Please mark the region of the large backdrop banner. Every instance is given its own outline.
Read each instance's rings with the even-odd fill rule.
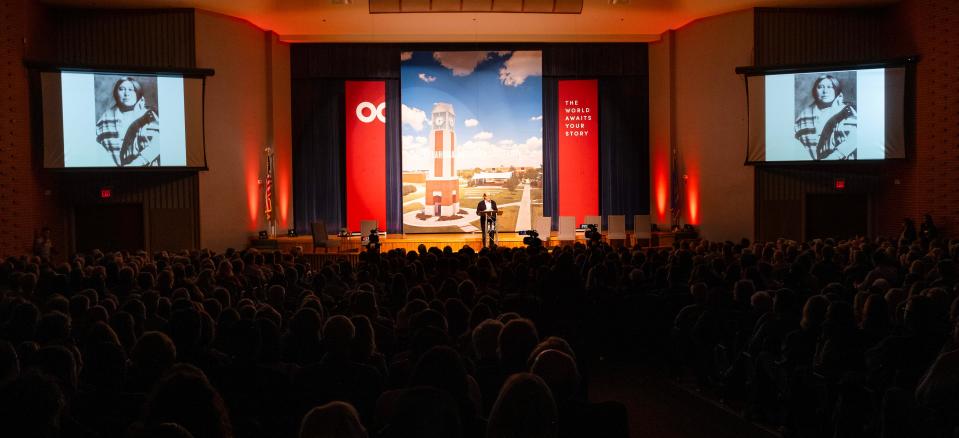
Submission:
[[[386,230],[387,207],[386,160],[386,87],[385,81],[345,81],[346,146],[345,151],[345,168],[346,216],[348,230],[355,231],[360,229],[360,220],[376,220],[380,230]],[[336,193],[328,193],[327,196],[336,196]]]
[[[403,228],[406,233],[456,233],[477,231],[480,223],[475,209],[486,192],[504,213],[499,219],[498,229],[502,231],[529,230],[535,218],[543,215],[543,160],[542,53],[538,51],[458,51],[448,52],[416,51],[401,53],[402,145],[402,184]]]
[[[558,84],[558,189],[558,210],[560,216],[576,216],[576,224],[582,224],[586,215],[600,215],[599,200],[599,135],[597,110],[598,106],[598,80],[561,80]]]

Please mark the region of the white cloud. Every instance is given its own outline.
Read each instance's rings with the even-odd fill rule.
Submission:
[[[469,127],[474,127],[478,125],[479,121],[478,120],[474,118],[469,118],[471,119],[466,119],[464,122],[464,126]]]
[[[468,52],[434,52],[434,59],[438,61],[442,66],[451,70],[454,76],[467,76],[471,74],[480,63],[490,58],[489,53],[476,51]]]
[[[534,116],[530,118],[530,121],[539,121],[543,119],[543,116],[541,115],[537,116]]]
[[[418,73],[418,78],[424,82],[429,83],[435,82],[437,78],[434,76],[429,75],[425,73]]]
[[[523,143],[517,144],[510,140],[501,140],[494,144],[484,140],[471,140],[457,146],[457,167],[462,168],[484,168],[514,166],[520,167],[525,166],[542,166],[542,139],[538,137],[530,137]]]
[[[404,104],[403,104],[401,113],[402,123],[408,125],[416,131],[422,131],[424,128],[424,123],[427,122],[427,117],[424,111],[414,107],[410,107]]]
[[[433,163],[433,155],[428,147],[428,137],[407,135],[402,137],[402,167],[404,171],[428,170]]]
[[[488,140],[492,138],[493,137],[493,133],[486,131],[482,131],[471,137],[475,140]]]
[[[404,61],[410,60],[412,57],[412,52],[410,51],[404,51],[406,52],[401,52],[401,62]]]
[[[541,52],[535,51],[515,51],[510,59],[505,62],[503,67],[499,70],[500,79],[504,85],[511,86],[518,86],[524,83],[528,76],[542,76],[542,61]]]

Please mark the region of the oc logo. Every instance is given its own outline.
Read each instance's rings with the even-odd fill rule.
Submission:
[[[363,123],[371,123],[375,118],[381,122],[385,123],[385,101],[375,106],[369,102],[363,102],[358,104],[355,110],[356,117]]]

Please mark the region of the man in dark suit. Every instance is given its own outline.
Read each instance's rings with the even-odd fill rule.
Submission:
[[[481,216],[480,224],[483,237],[483,246],[486,247],[488,237],[486,219],[482,213],[485,211],[498,211],[497,206],[495,201],[490,200],[488,194],[484,193],[483,196],[483,200],[479,202],[476,208],[477,214]],[[492,239],[490,239],[490,243],[492,244]]]

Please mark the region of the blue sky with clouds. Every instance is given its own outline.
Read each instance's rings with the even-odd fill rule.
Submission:
[[[542,59],[540,51],[494,52],[424,52],[403,52],[401,68],[403,159],[403,171],[424,170],[432,166],[432,153],[429,149],[430,113],[435,102],[452,103],[456,116],[456,148],[458,169],[506,166],[540,166],[542,162]]]

